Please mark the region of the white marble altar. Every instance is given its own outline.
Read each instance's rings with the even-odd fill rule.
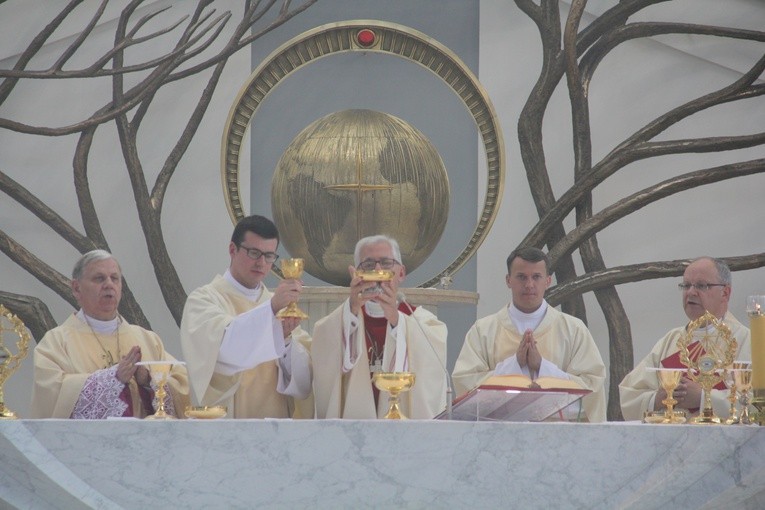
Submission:
[[[52,420],[0,421],[0,507],[47,509],[114,508],[632,508],[758,509],[765,507],[765,429],[755,426],[697,426],[614,423],[603,424],[394,421],[189,420],[158,422],[131,420],[85,421]]]

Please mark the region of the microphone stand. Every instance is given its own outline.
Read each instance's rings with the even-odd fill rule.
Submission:
[[[440,360],[436,351],[432,344],[428,340],[426,342],[436,356],[436,359],[439,359],[440,367],[444,371],[446,382],[446,416],[447,420],[452,420],[453,392],[452,381],[451,376],[444,363],[440,363]],[[414,314],[414,310],[408,302],[404,293],[400,291],[397,294],[398,300],[408,308],[410,315],[414,320],[423,336],[428,337],[428,336],[419,320]],[[448,351],[448,343],[447,345],[447,353]]]

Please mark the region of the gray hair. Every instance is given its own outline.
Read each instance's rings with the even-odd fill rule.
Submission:
[[[720,281],[720,283],[730,286],[732,285],[732,276],[731,271],[729,267],[726,263],[719,259],[713,257],[707,256],[703,256],[690,261],[693,263],[702,260],[708,260],[714,263],[717,270]]]
[[[116,260],[110,252],[102,249],[96,249],[82,255],[75,264],[72,273],[72,279],[79,281],[82,277],[84,270],[90,263],[103,260],[114,259]],[[118,262],[117,261],[118,267],[120,267]]]
[[[361,263],[360,257],[361,251],[364,247],[374,244],[385,242],[390,246],[393,253],[393,257],[400,263],[402,263],[400,249],[396,240],[386,235],[375,235],[362,238],[356,244],[354,254],[354,265],[357,266]]]

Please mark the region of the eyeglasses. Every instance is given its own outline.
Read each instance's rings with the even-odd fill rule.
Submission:
[[[357,267],[364,271],[374,271],[378,263],[382,269],[388,270],[393,269],[395,265],[400,263],[394,259],[388,258],[382,258],[380,259],[366,259],[360,263]]]
[[[708,290],[712,287],[719,286],[725,287],[728,284],[714,283],[697,283],[693,284],[689,283],[681,283],[677,285],[680,291],[687,291],[694,287],[698,291],[704,291]]]
[[[264,252],[258,249],[254,248],[250,248],[240,245],[237,247],[243,249],[248,257],[254,260],[257,260],[263,257],[266,263],[274,263],[280,256],[274,252]]]

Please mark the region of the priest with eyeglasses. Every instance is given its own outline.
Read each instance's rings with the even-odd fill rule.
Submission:
[[[241,219],[235,227],[228,248],[231,263],[223,275],[218,275],[208,284],[194,290],[187,298],[181,321],[181,344],[194,396],[200,406],[222,405],[228,407],[228,416],[235,418],[313,418],[313,404],[311,399],[310,338],[299,326],[299,318],[278,319],[275,314],[291,302],[298,301],[303,283],[296,279],[283,279],[273,291],[267,289],[263,281],[278,258],[279,233],[274,223],[264,216],[253,215]]]
[[[731,271],[723,261],[709,257],[701,257],[692,261],[684,271],[683,280],[678,286],[682,294],[682,303],[685,314],[691,322],[701,317],[708,311],[729,328],[737,343],[736,360],[751,361],[750,331],[736,319],[728,309],[728,305],[732,291]],[[703,349],[698,340],[703,337],[707,327],[694,331],[686,331],[690,323],[670,330],[619,384],[621,409],[625,420],[641,420],[645,412],[664,409],[662,401],[666,399],[666,391],[660,387],[656,373],[646,368],[683,368],[677,343],[682,337],[690,333],[695,340],[687,346],[692,362],[703,355]],[[684,375],[672,396],[677,402],[674,408],[686,410],[690,416],[697,415],[703,399],[703,391],[700,385]],[[712,405],[716,416],[727,418],[729,411],[728,391],[722,381],[712,389]]]
[[[374,372],[414,372],[415,382],[411,390],[401,394],[400,408],[405,417],[417,419],[431,419],[446,408],[446,384],[445,372],[447,328],[435,315],[423,308],[410,305],[399,290],[399,286],[406,274],[397,240],[383,235],[365,237],[357,242],[354,254],[354,265],[348,267],[351,278],[347,299],[333,311],[314,325],[311,351],[314,374],[313,388],[317,418],[374,419],[384,417],[389,406],[387,394],[379,392],[372,382]],[[393,272],[391,280],[380,282],[365,280],[358,271],[383,271]]]

